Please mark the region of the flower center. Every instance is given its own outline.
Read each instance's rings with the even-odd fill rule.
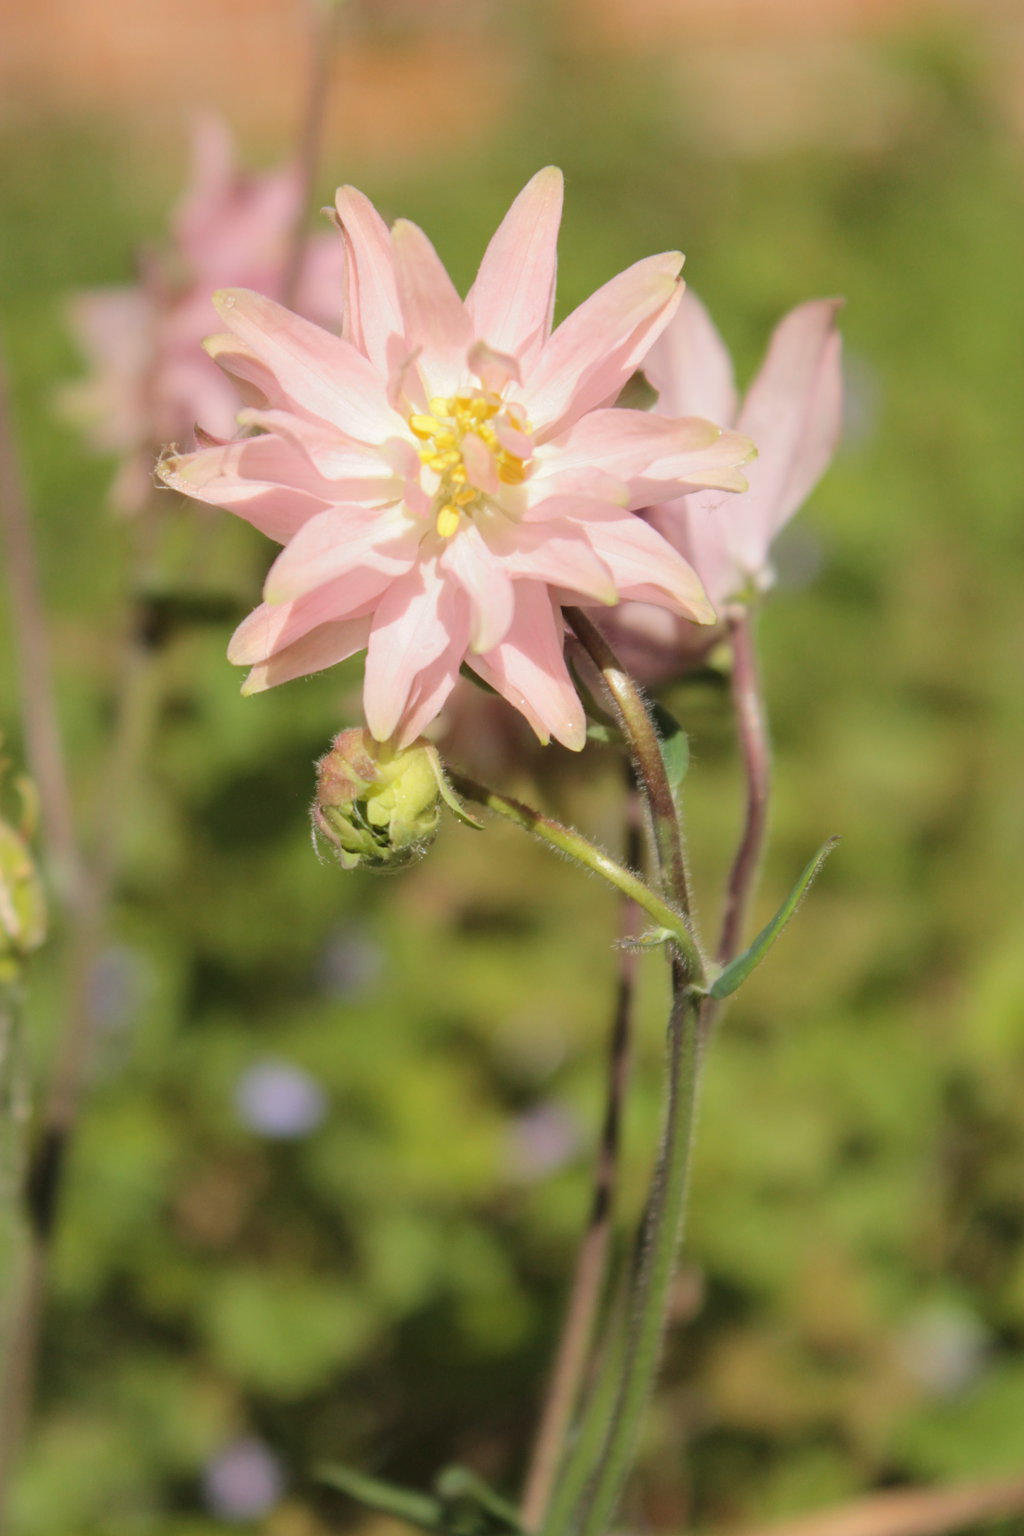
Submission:
[[[525,479],[532,450],[529,425],[515,409],[494,392],[462,392],[450,398],[436,397],[429,401],[428,413],[415,413],[409,417],[409,427],[422,444],[418,451],[422,464],[439,478],[434,500],[436,533],[447,540],[457,531],[463,514],[484,506],[501,485],[516,486]]]

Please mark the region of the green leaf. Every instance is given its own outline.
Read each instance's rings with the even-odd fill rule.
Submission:
[[[688,770],[689,762],[689,746],[687,734],[669,710],[659,703],[655,703],[651,708],[657,731],[660,751],[672,793],[677,794]]]
[[[437,1499],[366,1475],[344,1465],[331,1463],[318,1466],[315,1470],[315,1475],[319,1481],[348,1494],[364,1505],[426,1530],[435,1531],[444,1529],[442,1507]]]
[[[449,1528],[454,1524],[465,1524],[465,1516],[477,1515],[477,1524],[485,1529],[490,1528],[518,1532],[522,1529],[516,1508],[491,1489],[487,1483],[469,1469],[457,1464],[444,1469],[437,1477],[434,1486],[443,1507],[443,1517]]]
[[[588,723],[586,735],[588,739],[605,744],[619,744],[623,740],[621,732],[613,725],[593,720]]]
[[[760,962],[796,911],[827,858],[840,839],[833,835],[818,851],[805,868],[786,901],[766,927],[762,929],[749,947],[723,970],[709,989],[710,996],[720,1001],[734,993]]]

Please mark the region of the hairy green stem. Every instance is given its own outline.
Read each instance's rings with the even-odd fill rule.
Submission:
[[[668,899],[688,917],[691,907],[688,876],[684,857],[680,822],[674,796],[665,770],[656,729],[640,689],[621,665],[605,638],[581,609],[566,608],[565,617],[583,647],[599,670],[613,702],[620,726],[628,742],[637,779],[643,790],[649,811],[662,885]],[[703,973],[699,964],[690,976],[697,977]]]
[[[644,1244],[632,1297],[633,1316],[611,1422],[589,1486],[571,1520],[571,1528],[582,1536],[605,1536],[616,1511],[634,1456],[642,1417],[655,1382],[671,1297],[671,1288],[683,1226],[703,1055],[699,1000],[676,965],[674,997],[668,1028],[668,1075],[664,1129],[646,1214]]]
[[[502,795],[456,772],[448,771],[448,777],[457,794],[467,800],[480,805],[535,834],[550,846],[571,857],[586,868],[599,875],[648,914],[659,928],[667,931],[680,955],[688,975],[701,974],[701,959],[686,920],[682,914],[646,885],[640,877],[617,862],[578,832],[518,801]]]
[[[631,944],[637,939],[640,915],[633,900],[622,897],[617,987],[607,1058],[605,1109],[594,1168],[590,1212],[577,1255],[561,1334],[524,1486],[521,1517],[527,1531],[538,1530],[544,1522],[587,1371],[601,1301],[605,1291],[613,1230],[614,1202],[618,1183],[622,1116],[629,1075],[637,955]],[[635,781],[627,766],[627,864],[634,867],[641,862],[641,828]]]

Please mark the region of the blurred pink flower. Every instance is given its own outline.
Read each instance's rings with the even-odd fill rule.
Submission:
[[[774,578],[770,557],[773,539],[811,493],[833,456],[842,423],[841,341],[835,324],[841,300],[808,301],[793,310],[776,326],[760,369],[739,408],[729,353],[701,302],[688,289],[675,316],[651,350],[642,367],[658,396],[655,409],[675,415],[696,412],[709,415],[753,438],[759,455],[747,470],[749,489],[740,497],[727,499],[712,489],[654,503],[645,514],[652,525],[692,563],[717,609],[770,587]],[[700,631],[646,605],[629,603],[617,612],[610,630],[627,663],[646,676],[677,674],[694,654],[702,654],[715,639],[715,631]]]
[[[586,721],[563,658],[562,602],[613,604],[622,596],[641,598],[705,624],[715,616],[689,563],[633,510],[688,487],[744,488],[737,467],[753,452],[747,439],[692,417],[675,420],[609,407],[677,308],[682,257],[672,252],[643,259],[608,283],[551,332],[557,237],[562,201],[562,175],[548,167],[527,184],[491,240],[468,298],[461,300],[426,235],[402,220],[390,232],[368,200],[353,188],[340,188],[336,206],[346,254],[346,304],[343,337],[332,336],[255,293],[235,290],[217,296],[229,332],[207,343],[222,365],[263,396],[263,405],[238,417],[262,434],[166,461],[161,472],[169,486],[237,513],[285,546],[266,578],[265,601],[235,632],[228,657],[252,668],[244,688],[250,693],[322,669],[367,647],[363,708],[374,737],[409,742],[438,714],[464,662],[525,715],[541,739],[582,747]]]
[[[86,428],[95,447],[122,457],[112,496],[120,510],[137,511],[151,493],[153,465],[158,448],[169,441],[190,442],[197,419],[215,436],[231,436],[240,402],[238,389],[208,357],[201,344],[214,323],[211,293],[227,283],[246,283],[272,292],[280,287],[302,196],[302,179],[295,166],[260,175],[244,175],[235,166],[233,145],[225,124],[205,116],[194,124],[192,181],[171,220],[171,244],[164,250],[143,252],[137,285],[90,290],[76,296],[71,305],[72,328],[91,369],[85,378],[61,391],[61,408]],[[337,313],[343,281],[343,257],[336,240],[325,233],[309,240],[296,307],[304,314],[326,322]]]

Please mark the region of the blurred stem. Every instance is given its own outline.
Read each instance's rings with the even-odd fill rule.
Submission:
[[[310,206],[314,199],[322,149],[328,100],[342,10],[341,0],[310,0],[311,25],[309,66],[298,152],[298,161],[301,179],[301,194],[282,282],[281,301],[285,307],[294,308],[299,290],[310,236],[309,225]]]
[[[157,643],[150,631],[146,599],[136,594],[130,607],[114,708],[113,736],[101,783],[103,796],[92,852],[83,869],[68,962],[66,1004],[54,1051],[49,1086],[24,1189],[29,1241],[20,1274],[15,1282],[3,1378],[0,1388],[0,1528],[2,1532],[10,1478],[32,1404],[42,1314],[46,1298],[50,1253],[68,1154],[79,1114],[93,1031],[91,985],[105,933],[108,911],[131,811],[132,791],[144,760],[158,708]],[[150,512],[135,526],[135,592],[141,594],[159,526],[157,515]]]
[[[668,1027],[668,1069],[663,1133],[646,1211],[642,1253],[631,1300],[633,1315],[609,1429],[599,1454],[591,1482],[571,1520],[571,1528],[586,1536],[605,1536],[615,1515],[634,1456],[642,1418],[655,1383],[671,1300],[671,1288],[682,1234],[703,1058],[703,1035],[700,1025],[700,998],[690,986],[682,965],[673,964],[673,1001]]]
[[[1020,1516],[1024,1509],[1024,1477],[1014,1476],[931,1489],[901,1489],[870,1496],[832,1509],[742,1530],[732,1527],[733,1536],[938,1536]]]
[[[629,1076],[636,959],[633,944],[639,933],[639,911],[630,897],[621,898],[617,993],[609,1042],[604,1119],[595,1163],[590,1213],[577,1256],[561,1334],[525,1484],[522,1506],[522,1523],[527,1531],[538,1530],[543,1524],[590,1358],[599,1306],[605,1290],[612,1233],[612,1215],[618,1179],[622,1113]],[[642,859],[640,818],[636,782],[628,769],[626,860],[628,867],[637,867]]]
[[[29,509],[15,441],[12,409],[4,359],[0,354],[0,510],[12,614],[22,721],[28,764],[40,796],[46,854],[60,891],[74,907],[82,892],[82,872],[80,852],[75,832],[69,779],[61,739],[45,609],[42,598]]]
[[[690,974],[700,974],[701,961],[693,938],[684,917],[647,886],[640,877],[616,862],[581,834],[517,801],[499,794],[458,773],[447,770],[447,775],[457,794],[498,814],[538,836],[550,846],[571,857],[586,868],[599,875],[648,914],[672,939]]]
[[[746,811],[744,827],[728,880],[722,926],[716,957],[721,965],[728,964],[738,953],[742,940],[744,920],[757,877],[765,838],[771,771],[771,755],[756,652],[753,616],[746,606],[729,610],[726,621],[732,655],[731,691],[738,738],[746,780]]]
[[[605,638],[581,609],[565,608],[565,617],[583,647],[599,670],[613,702],[618,721],[628,743],[637,779],[644,793],[650,816],[661,881],[666,897],[688,917],[691,905],[678,811],[665,769],[656,729],[639,687],[621,665]],[[691,975],[700,975],[701,967],[699,961]]]

